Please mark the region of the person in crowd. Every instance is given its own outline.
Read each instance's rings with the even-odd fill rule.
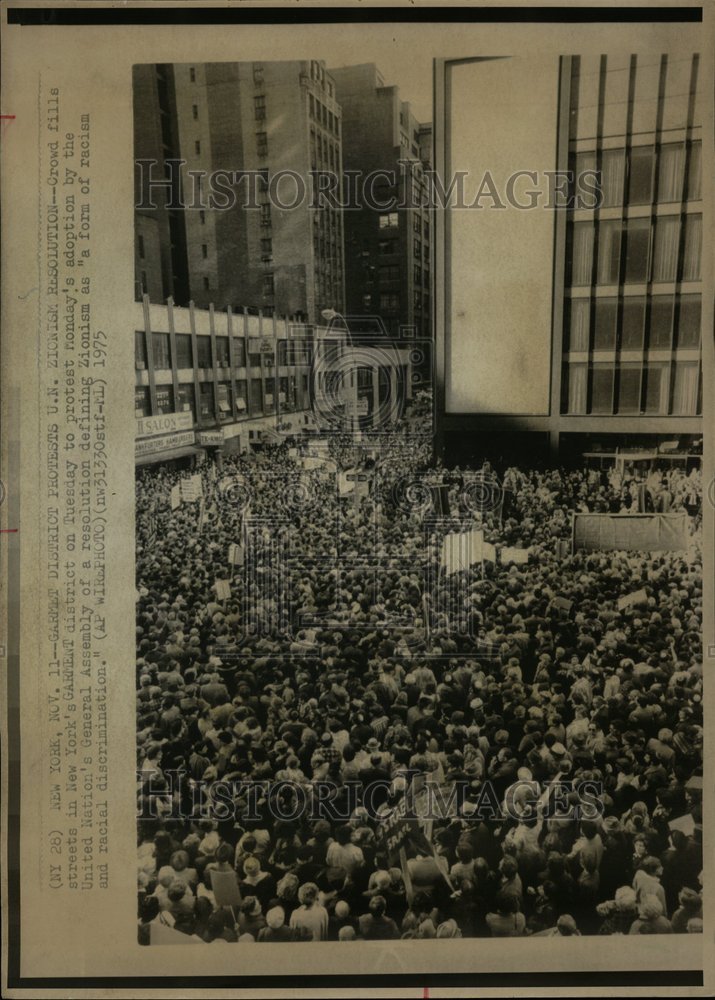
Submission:
[[[171,508],[170,494],[187,473],[166,463],[137,472],[136,665],[139,935],[142,942],[166,937],[214,943],[587,934],[699,933],[702,926],[702,805],[688,782],[703,775],[701,477],[677,468],[607,477],[587,468],[521,468],[496,462],[487,499],[476,512],[467,486],[475,470],[442,468],[431,460],[431,429],[409,417],[380,442],[337,435],[329,441],[330,467],[308,468],[284,445],[267,447],[258,455],[228,455],[197,467],[203,498]],[[634,509],[688,513],[691,533],[688,551],[571,551],[571,512]],[[519,563],[490,559],[448,574],[440,569],[441,538],[462,525],[465,511],[478,520],[487,544],[524,553]],[[418,820],[396,848],[384,839],[392,811],[423,800],[428,788],[438,788],[444,812]],[[371,470],[371,492],[356,499],[338,492],[335,472],[359,466]],[[426,545],[428,504],[443,486],[442,515]],[[229,562],[230,545],[252,551],[251,573]],[[583,787],[599,788],[596,813],[583,811]],[[212,788],[223,781],[230,790],[212,811]],[[218,887],[238,894],[232,907],[217,904]],[[372,444],[381,451],[377,462],[364,456]]]

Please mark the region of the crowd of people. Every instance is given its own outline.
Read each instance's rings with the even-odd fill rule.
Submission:
[[[431,464],[428,434],[418,434],[414,420],[397,426],[390,440],[332,441],[321,462],[306,462],[305,445],[293,442],[199,466],[202,497],[171,510],[170,491],[190,473],[159,466],[137,471],[137,677],[139,941],[143,942],[249,942],[542,935],[696,933],[702,930],[702,566],[699,544],[701,485],[697,474],[675,471],[642,477],[563,468],[479,470],[490,489],[468,493],[472,472]],[[618,512],[641,509],[688,512],[692,535],[688,551],[571,552],[571,511]],[[464,525],[465,512],[482,526],[490,543],[530,550],[526,562],[485,561],[450,575],[438,571],[441,536]],[[426,785],[438,787],[450,807],[416,820],[394,845],[385,835],[392,817]],[[342,469],[362,470],[367,487],[342,494],[335,484]],[[582,786],[598,789],[596,814],[578,810]],[[211,789],[220,782],[231,790],[225,810],[212,809]],[[425,530],[441,484],[442,518]],[[330,803],[320,809],[321,786],[334,790]],[[563,797],[557,806],[549,790],[557,780]],[[539,796],[521,795],[535,781]],[[618,598],[641,593],[626,607]]]

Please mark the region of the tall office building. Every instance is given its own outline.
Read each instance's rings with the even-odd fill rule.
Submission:
[[[343,236],[341,211],[330,204],[313,209],[309,179],[310,170],[328,170],[342,177],[341,117],[333,80],[318,61],[285,62],[188,64],[135,67],[135,158],[159,160],[153,176],[171,175],[170,159],[186,161],[181,170],[181,199],[189,208],[170,211],[164,208],[137,211],[136,286],[158,302],[172,294],[177,302],[193,301],[197,306],[250,307],[315,322],[324,309],[344,310]],[[244,175],[233,187],[237,203],[226,209],[210,206],[211,179],[219,171]],[[161,256],[161,274],[155,264],[157,247]]]
[[[473,169],[469,150],[478,150],[480,167],[498,167],[497,185],[525,166],[537,172],[543,188],[546,171],[573,171],[575,195],[584,171],[597,171],[602,195],[599,205],[577,197],[569,208],[518,210],[456,213],[440,234],[440,273],[445,275],[444,296],[438,304],[440,354],[440,440],[447,454],[469,443],[500,449],[509,434],[527,448],[541,442],[562,453],[637,448],[672,453],[694,451],[702,429],[702,209],[701,176],[703,114],[698,54],[651,52],[639,55],[444,61],[437,66],[439,170]],[[503,95],[499,108],[515,137],[511,149],[501,133],[494,139],[495,120],[490,101],[495,93]],[[467,358],[478,356],[484,362],[465,377]],[[449,123],[458,119],[469,135],[453,134]],[[468,256],[475,262],[469,274],[456,264]],[[533,82],[527,92],[520,84],[527,78]]]
[[[430,126],[419,123],[413,115],[409,103],[401,100],[397,86],[388,86],[373,63],[330,69],[343,117],[343,164],[346,172],[355,170],[362,180],[378,170],[386,174],[377,177],[372,190],[376,202],[386,204],[391,200],[406,207],[393,210],[362,205],[360,211],[345,211],[346,311],[351,316],[380,316],[390,334],[397,336],[406,328],[421,337],[429,336],[431,328],[431,223],[424,169],[429,166],[431,147]]]

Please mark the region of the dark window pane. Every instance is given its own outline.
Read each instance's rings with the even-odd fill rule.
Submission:
[[[652,349],[671,349],[671,340],[673,305],[673,299],[669,296],[662,296],[653,299],[651,303],[648,346]]]
[[[627,223],[626,240],[626,259],[625,282],[643,282],[647,280],[650,237],[650,220],[632,220]]]
[[[677,347],[691,349],[699,347],[701,334],[701,301],[699,296],[684,296],[680,298],[677,323]]]
[[[595,305],[594,350],[611,350],[615,348],[616,331],[617,299],[597,299]]]
[[[210,420],[214,419],[214,400],[213,387],[212,383],[200,383],[200,417],[205,420]]]
[[[194,421],[196,420],[195,399],[194,389],[193,385],[184,384],[179,386],[178,393],[178,412],[191,412]]]
[[[140,369],[146,368],[146,344],[144,331],[135,331],[135,366]]]
[[[174,405],[173,388],[170,386],[156,386],[157,412],[161,414],[174,413]]]
[[[614,371],[613,366],[594,366],[591,375],[591,413],[612,413],[613,403],[613,393]]]
[[[208,368],[212,367],[210,338],[205,336],[197,338],[197,363],[199,368]]]
[[[618,413],[638,412],[640,408],[640,383],[641,373],[640,366],[636,366],[630,367],[622,366],[619,375],[619,385],[618,408]]]
[[[629,185],[629,204],[649,204],[652,199],[652,186],[654,159],[653,149],[649,147],[632,148],[630,156]]]
[[[135,416],[138,418],[151,415],[150,396],[150,391],[148,387],[135,387]]]
[[[701,196],[702,147],[702,142],[695,142],[691,144],[688,177],[688,188],[687,195],[689,200],[699,200]]]
[[[643,347],[643,334],[645,307],[645,299],[639,297],[624,299],[622,310],[622,328],[621,345],[623,350],[637,350]]]
[[[683,280],[700,280],[701,264],[702,224],[702,215],[687,215],[685,221],[685,228],[683,258]]]
[[[576,223],[571,230],[571,244],[569,258],[571,268],[570,283],[576,287],[591,284],[593,256],[594,228],[591,223]]]
[[[227,367],[229,363],[229,354],[228,337],[216,337],[216,357],[219,365]]]
[[[177,368],[182,369],[191,368],[193,363],[192,359],[191,338],[190,334],[176,334]]]

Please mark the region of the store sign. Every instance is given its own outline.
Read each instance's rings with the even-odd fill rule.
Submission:
[[[135,457],[137,458],[160,453],[171,450],[188,446],[193,446],[195,442],[193,431],[189,430],[170,434],[166,434],[155,438],[135,441]]]
[[[222,428],[217,430],[202,431],[197,434],[197,444],[201,446],[218,446],[223,445],[224,437]]]
[[[135,437],[139,438],[162,434],[168,434],[191,429],[193,425],[193,414],[189,411],[170,413],[138,418]]]

